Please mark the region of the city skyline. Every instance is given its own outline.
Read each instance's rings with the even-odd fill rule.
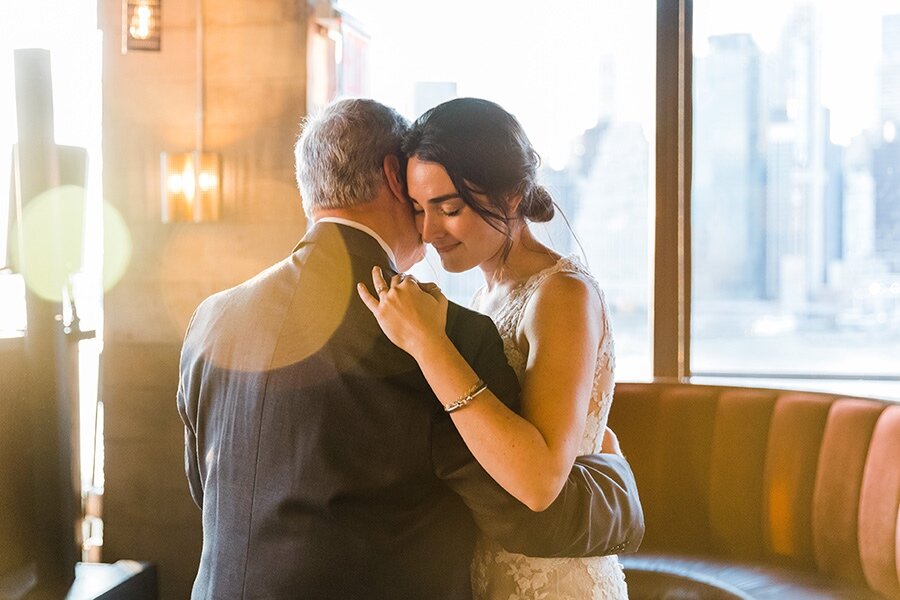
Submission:
[[[799,5],[788,16],[773,52],[765,52],[748,33],[711,36],[707,53],[694,59],[694,145],[692,209],[694,346],[695,367],[705,372],[734,372],[741,369],[713,349],[736,343],[761,349],[777,340],[780,348],[795,348],[805,336],[822,336],[826,358],[810,353],[821,372],[891,371],[882,361],[863,359],[852,364],[837,357],[858,332],[900,328],[900,276],[878,249],[876,239],[897,239],[896,234],[876,234],[876,211],[899,205],[896,197],[876,199],[876,190],[885,189],[885,178],[876,172],[877,122],[860,132],[848,146],[834,144],[830,131],[833,121],[824,103],[821,19],[812,5]],[[584,243],[586,258],[605,290],[622,338],[626,371],[650,357],[635,354],[633,343],[650,343],[645,319],[649,309],[649,216],[645,210],[650,200],[651,152],[640,125],[617,121],[614,114],[608,114],[577,138],[564,168],[545,168],[541,176],[554,190],[557,200],[569,203],[574,231]],[[776,367],[743,361],[744,368],[778,371]],[[459,286],[480,286],[479,277]],[[579,251],[570,240],[566,250]],[[882,217],[880,232],[890,222]],[[762,357],[779,354],[764,350]],[[600,88],[614,85],[600,80]],[[883,164],[899,164],[892,157]]]
[[[360,20],[371,37],[370,94],[412,116],[430,101],[415,102],[415,82],[454,84],[456,94],[488,96],[518,116],[544,159],[543,177],[565,210],[584,245],[588,262],[605,285],[621,339],[620,356],[631,352],[641,364],[631,372],[649,372],[650,347],[647,312],[650,298],[655,119],[655,3],[569,2],[551,11],[509,11],[507,6],[470,0],[453,5],[400,0],[401,13],[417,16],[415,27],[397,20],[385,5],[347,0],[340,3],[383,22]],[[899,315],[900,280],[895,259],[900,232],[896,144],[887,143],[878,79],[896,71],[890,43],[900,37],[880,32],[885,11],[900,14],[900,0],[845,8],[839,3],[815,2],[815,42],[804,58],[790,59],[816,79],[802,103],[761,99],[756,134],[743,127],[741,148],[764,145],[765,199],[763,298],[750,304],[725,293],[721,304],[709,303],[695,286],[694,321],[697,326],[694,353],[708,353],[703,331],[731,332],[750,343],[770,341],[806,326],[795,316],[828,314],[839,331],[890,331]],[[79,18],[77,28],[64,29],[64,14],[52,11],[39,35],[24,28],[3,39],[9,45],[25,39],[55,41],[54,72],[69,72],[58,88],[58,142],[92,147],[92,168],[99,170],[99,124],[99,63],[72,67],[64,61],[98,51],[101,39],[89,19]],[[784,50],[784,21],[801,3],[766,2],[764,9],[730,3],[699,2],[694,5],[694,46],[697,69],[716,52],[714,40],[744,33],[757,48],[760,86],[773,91],[767,63]],[[543,227],[564,253],[581,252],[559,221]],[[749,216],[740,236],[722,236],[713,249],[760,237]],[[695,151],[704,150],[703,115],[710,109],[695,100]],[[753,263],[759,247],[731,260],[734,270]],[[14,140],[14,121],[0,122],[0,142]],[[695,185],[703,180],[704,158],[695,159]],[[794,50],[802,50],[802,28],[793,27]],[[747,89],[752,85],[745,73],[730,83]],[[699,214],[705,200],[697,187],[694,210]],[[731,207],[748,216],[754,201]],[[699,262],[694,265],[694,284],[703,283]],[[720,198],[730,188],[720,183],[711,193]],[[757,168],[747,153],[742,163],[750,172]],[[440,38],[429,28],[439,25],[448,35]],[[694,86],[698,92],[704,77],[696,70]],[[0,76],[11,77],[11,71],[0,62]],[[65,54],[78,43],[87,50]],[[8,116],[12,101],[0,99]],[[694,233],[700,248],[702,222]],[[823,320],[810,319],[806,324],[821,327]],[[476,272],[467,285],[477,284],[481,275]],[[426,271],[441,272],[435,261]],[[705,256],[723,252],[706,249]]]

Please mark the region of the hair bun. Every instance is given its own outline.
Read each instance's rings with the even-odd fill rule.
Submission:
[[[521,208],[524,217],[533,222],[547,222],[552,219],[555,213],[555,206],[552,198],[548,191],[542,185],[534,185],[523,199],[523,204]]]

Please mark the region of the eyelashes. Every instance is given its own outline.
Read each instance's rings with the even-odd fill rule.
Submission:
[[[446,211],[442,209],[438,212],[443,216],[449,217],[453,217],[459,215],[462,209],[460,208],[450,211]],[[413,212],[415,216],[424,215],[425,210],[413,208]]]

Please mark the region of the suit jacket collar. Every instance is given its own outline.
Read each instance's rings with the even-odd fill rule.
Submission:
[[[328,247],[336,248],[335,244],[340,243],[349,254],[373,265],[380,266],[387,280],[397,273],[387,254],[375,238],[360,230],[342,224],[329,222],[321,222],[313,225],[291,252],[294,253],[308,245],[319,244]],[[450,301],[447,316],[447,329],[450,330],[455,326],[461,307]]]
[[[337,217],[325,217],[317,220],[317,223],[322,223],[329,222],[341,224],[363,231],[376,239],[388,255],[391,261],[391,264],[397,266],[396,258],[391,248],[377,232],[365,225],[347,218]]]
[[[343,244],[349,254],[381,267],[386,277],[390,277],[397,273],[396,268],[391,262],[390,258],[377,240],[366,232],[343,224],[331,222],[318,222],[313,225],[291,252],[293,253],[310,244],[319,244],[327,246],[331,246],[339,242]]]

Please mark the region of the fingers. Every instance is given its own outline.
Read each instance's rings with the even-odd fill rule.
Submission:
[[[357,290],[360,297],[363,302],[371,312],[376,313],[379,303],[379,299],[375,297],[371,294],[363,283],[357,283]]]
[[[361,299],[370,311],[377,315],[377,311],[380,303],[381,296],[388,291],[388,287],[386,283],[382,272],[380,268],[376,266],[372,271],[373,286],[378,296],[373,296],[365,285],[361,282],[357,284],[357,291]]]
[[[443,296],[442,292],[440,288],[436,283],[427,282],[425,283],[420,283],[419,288],[423,291],[427,293],[437,300],[440,301]]]
[[[380,298],[389,288],[382,271],[380,267],[374,266],[372,270],[373,285],[379,297]]]
[[[440,301],[444,297],[440,289],[437,284],[430,282],[421,283],[414,276],[404,273],[398,273],[391,277],[389,283],[385,278],[381,267],[375,266],[372,271],[373,286],[376,292],[377,296],[373,296],[364,285],[358,283],[358,289],[360,296],[364,303],[367,297],[372,304],[366,303],[371,308],[379,303],[390,290],[407,288],[411,285],[414,285],[427,294]]]
[[[420,286],[419,282],[417,280],[414,276],[405,273],[401,273],[394,276],[391,280],[391,285],[392,287],[396,286],[414,284]]]

